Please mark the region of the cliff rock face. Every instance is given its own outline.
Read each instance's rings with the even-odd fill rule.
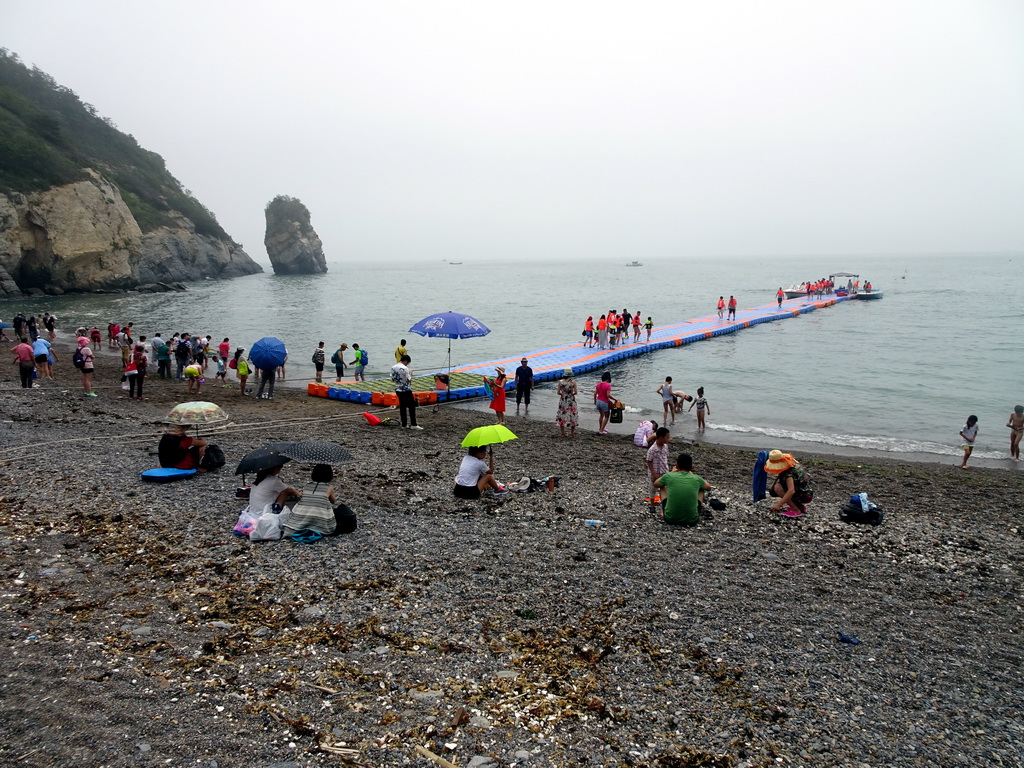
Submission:
[[[320,239],[311,225],[309,211],[299,200],[278,195],[266,208],[267,228],[265,238],[265,245],[275,273],[284,275],[293,274],[321,274],[327,272],[326,260]]]
[[[144,234],[116,188],[93,171],[88,180],[29,194],[0,195],[0,296],[18,296],[27,292],[63,293],[136,288],[141,283],[200,280],[209,277],[234,277],[263,271],[236,244],[197,234],[188,219],[176,217],[176,224]]]

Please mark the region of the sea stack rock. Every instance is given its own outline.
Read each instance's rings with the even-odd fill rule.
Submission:
[[[274,272],[282,275],[327,273],[327,267],[321,241],[311,224],[309,211],[299,200],[282,195],[274,198],[267,206],[265,211],[267,224],[265,244]]]

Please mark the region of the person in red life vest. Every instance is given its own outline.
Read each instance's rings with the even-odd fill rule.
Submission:
[[[590,347],[594,346],[594,321],[592,316],[589,315],[585,323],[584,334],[585,339],[584,344],[585,347]]]
[[[781,310],[783,300],[785,297],[785,293],[780,285],[776,295],[778,306]]]
[[[639,310],[632,316],[632,323],[634,338],[634,343],[638,343],[640,339],[641,329],[641,314]]]
[[[598,349],[604,349],[607,347],[608,339],[608,324],[605,315],[601,315],[598,321],[597,327],[598,333]]]
[[[737,301],[734,296],[730,295],[730,298],[728,302],[728,319],[734,321],[736,313]]]
[[[720,296],[720,297],[717,303],[717,311],[719,319],[724,319],[725,315],[725,309],[726,305],[725,303],[724,296]]]

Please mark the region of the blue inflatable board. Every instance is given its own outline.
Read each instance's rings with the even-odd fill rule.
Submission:
[[[155,468],[141,472],[141,477],[144,481],[155,482],[170,482],[187,478],[196,474],[198,470],[192,469],[160,468]]]

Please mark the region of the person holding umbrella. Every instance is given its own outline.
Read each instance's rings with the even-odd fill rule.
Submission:
[[[206,442],[199,438],[193,439],[187,435],[188,424],[168,424],[167,430],[161,439],[158,448],[158,454],[160,466],[166,468],[189,469],[199,469],[206,447]]]
[[[467,455],[462,459],[453,489],[455,498],[471,500],[480,498],[483,491],[488,487],[492,488],[495,496],[500,496],[508,493],[506,487],[497,481],[494,475],[494,464],[493,451],[490,451],[489,463],[483,462],[483,457],[488,451],[488,447],[484,445],[469,447]]]
[[[288,460],[283,458],[282,463],[257,471],[256,478],[250,491],[249,502],[250,511],[256,514],[262,513],[267,504],[277,505],[279,511],[287,501],[293,498],[301,498],[302,494],[294,488],[285,484],[278,476],[283,466],[283,462]]]

